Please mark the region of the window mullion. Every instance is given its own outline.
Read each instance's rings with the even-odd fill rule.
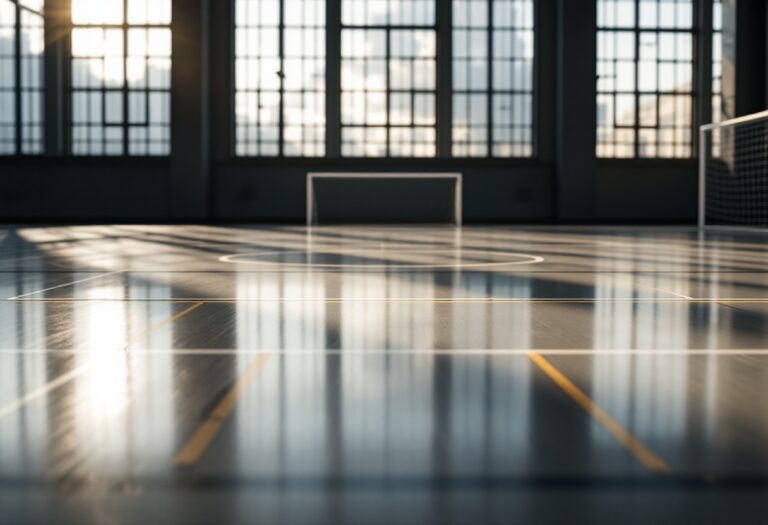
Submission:
[[[714,4],[712,0],[699,0],[695,8],[696,35],[695,70],[695,81],[697,85],[695,102],[697,107],[694,131],[701,125],[712,121],[713,97],[713,14]],[[699,134],[694,132],[693,137],[696,152],[700,146],[698,142]]]
[[[487,117],[486,121],[487,131],[487,156],[492,158],[493,154],[494,133],[493,131],[494,121],[493,111],[494,91],[493,83],[494,51],[494,24],[492,19],[493,7],[494,9],[493,0],[488,0],[488,16],[487,39],[487,86],[488,94],[486,102],[487,106]]]
[[[438,145],[437,151],[438,157],[447,158],[452,156],[453,102],[453,46],[452,42],[453,30],[453,2],[447,0],[437,1],[437,36],[438,40],[437,61],[438,74],[437,89],[437,107],[436,118]]]
[[[639,86],[641,45],[640,44],[641,37],[640,24],[640,2],[635,0],[635,11],[634,15],[635,31],[634,72],[634,155],[635,158],[639,158],[640,148],[640,106],[640,91]],[[658,98],[656,102],[658,108]]]
[[[385,157],[390,157],[392,148],[391,147],[391,101],[392,93],[390,73],[391,65],[391,28],[387,27],[385,31],[386,36],[385,41],[385,71],[384,73],[385,79],[384,83],[386,91],[385,102],[386,128],[386,136]]]
[[[129,114],[128,101],[129,97],[128,90],[128,56],[129,52],[128,47],[128,3],[126,0],[123,4],[123,55],[122,59],[123,71],[122,96],[123,106],[122,110],[123,146],[123,155],[129,155]],[[105,121],[105,128],[109,127],[106,122],[106,106],[102,116]],[[106,96],[102,96],[102,102],[106,105]],[[147,99],[147,106],[150,104]],[[147,88],[149,83],[147,82]]]
[[[284,43],[285,29],[285,0],[279,0],[278,45],[279,71],[277,72],[279,80],[278,120],[278,156],[282,157],[285,153],[284,140],[285,135],[284,130],[285,120],[284,116],[285,106],[285,47]]]
[[[326,96],[326,155],[331,158],[337,158],[341,156],[341,4],[341,0],[326,0],[326,62],[325,66]]]

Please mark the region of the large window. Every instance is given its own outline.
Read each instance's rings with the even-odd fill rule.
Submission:
[[[168,155],[170,150],[171,0],[72,0],[71,85],[71,148],[74,155],[110,155],[155,156]]]
[[[329,154],[347,157],[530,157],[534,150],[534,0],[291,0],[235,0],[235,153],[239,156],[317,157]],[[453,68],[453,81],[438,86],[438,73]],[[331,42],[334,56],[326,56],[326,42]],[[440,21],[453,19],[453,26],[440,27]],[[338,19],[325,20],[329,12]],[[453,49],[443,55],[438,49]],[[335,28],[327,35],[326,27]]]
[[[44,68],[43,64],[44,42],[43,18],[42,14],[43,4],[42,0],[0,0],[0,154],[7,155],[19,154],[23,155],[40,154],[44,150],[43,127],[43,88]]]
[[[534,17],[533,0],[453,0],[453,155],[459,157],[525,157],[533,154],[533,95]]]
[[[436,39],[434,3],[430,1],[410,1],[344,0],[342,22],[342,155],[362,157],[434,157],[437,151],[436,86]]]
[[[236,153],[241,156],[295,156],[312,157],[325,156],[325,0],[236,0]]]
[[[690,158],[692,154],[692,118],[694,103],[693,60],[693,0],[598,0],[598,106],[597,153],[599,157],[638,158]]]

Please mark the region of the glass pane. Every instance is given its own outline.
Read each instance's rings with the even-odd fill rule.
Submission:
[[[127,8],[128,24],[169,25],[171,22],[171,16],[172,10],[171,0],[128,0]]]
[[[123,0],[71,0],[72,4],[72,22],[76,25],[87,25],[122,24],[124,19],[124,5]]]
[[[722,51],[723,41],[722,37],[723,19],[722,0],[713,0],[713,24],[712,47],[712,122],[717,122],[721,121],[723,116],[722,79]]]
[[[342,24],[350,26],[433,26],[435,22],[435,0],[342,0]]]
[[[42,14],[44,6],[44,0],[19,0],[19,5],[23,6],[29,9],[38,13]]]
[[[41,15],[22,10],[20,14],[21,62],[19,85],[21,92],[22,113],[21,118],[21,154],[38,154],[43,152],[44,117],[43,112],[44,67],[43,56],[45,43],[44,39],[43,20]]]

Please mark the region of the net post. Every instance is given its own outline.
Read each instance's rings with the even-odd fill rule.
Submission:
[[[703,231],[706,227],[706,175],[707,160],[709,153],[707,145],[707,127],[701,126],[699,130],[699,170],[698,215],[698,229]]]

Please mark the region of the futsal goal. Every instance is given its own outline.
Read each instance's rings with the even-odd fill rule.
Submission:
[[[460,227],[463,220],[463,177],[461,173],[394,173],[347,172],[343,173],[308,173],[307,178],[306,218],[309,226],[320,224],[365,222],[370,223],[451,223]]]
[[[700,130],[699,199],[699,228],[721,228],[751,230],[768,230],[768,110],[760,113],[702,126]]]

